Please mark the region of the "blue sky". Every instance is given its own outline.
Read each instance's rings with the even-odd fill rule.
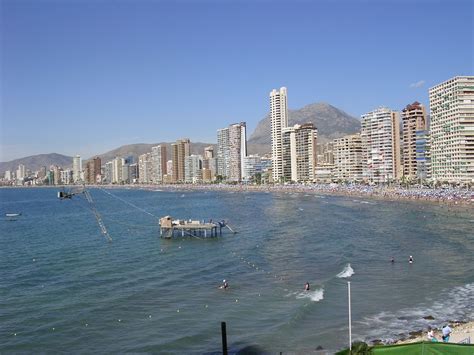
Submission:
[[[428,88],[455,75],[474,75],[474,9],[472,0],[428,1],[361,1],[248,1],[58,0],[1,0],[1,91],[0,162],[31,155],[54,152],[69,155],[79,154],[85,158],[108,151],[124,144],[169,141],[187,137],[196,142],[215,142],[217,129],[238,121],[247,121],[249,135],[268,111],[268,94],[274,87],[287,86],[289,108],[300,108],[309,103],[325,101],[357,117],[383,104],[397,110],[416,100],[428,106]]]

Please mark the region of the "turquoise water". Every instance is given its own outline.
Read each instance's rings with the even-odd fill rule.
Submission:
[[[408,202],[391,202],[293,193],[175,192],[115,189],[106,191],[158,217],[170,215],[176,218],[227,220],[239,233],[206,240],[194,238],[161,240],[156,219],[96,188],[91,193],[113,240],[111,244],[104,239],[84,197],[58,201],[55,189],[0,189],[0,213],[22,212],[16,221],[2,220],[0,242],[0,352],[122,352],[213,353],[221,350],[220,321],[227,321],[228,343],[231,353],[252,345],[262,352],[306,351],[321,346],[334,352],[348,344],[347,281],[351,282],[353,340],[391,339],[429,325],[440,325],[447,320],[474,319],[474,210]],[[224,278],[229,281],[230,290],[217,289]],[[311,292],[305,293],[302,288],[307,280],[311,285]],[[416,263],[408,264],[408,255],[413,255]],[[422,318],[428,315],[435,317],[431,322]],[[389,263],[392,255],[397,262]]]

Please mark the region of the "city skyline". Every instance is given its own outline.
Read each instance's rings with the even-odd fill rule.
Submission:
[[[182,2],[177,4],[166,2],[96,2],[81,1],[67,4],[47,1],[34,2],[26,0],[21,2],[2,1],[2,92],[0,161],[7,161],[26,156],[49,152],[90,157],[126,144],[172,141],[184,136],[192,136],[193,141],[215,142],[215,131],[229,122],[247,121],[248,133],[253,132],[257,124],[269,111],[263,99],[272,87],[291,87],[290,110],[321,101],[337,106],[357,118],[375,107],[386,106],[400,111],[408,103],[417,101],[428,107],[428,88],[455,76],[473,74],[472,1],[430,2],[317,2],[277,2],[270,8],[266,2],[246,2],[219,4],[212,2]]]

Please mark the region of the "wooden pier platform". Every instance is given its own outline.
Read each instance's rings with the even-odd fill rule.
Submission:
[[[222,235],[222,228],[227,225],[223,222],[213,222],[211,221],[207,222],[196,220],[173,220],[171,216],[165,216],[160,219],[160,237],[168,239],[176,237],[217,237],[218,235]]]

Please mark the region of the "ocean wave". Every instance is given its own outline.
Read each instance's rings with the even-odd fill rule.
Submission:
[[[337,275],[338,278],[347,278],[351,277],[354,273],[354,271],[351,267],[350,264],[347,264],[342,271],[338,274]]]
[[[365,334],[365,340],[370,342],[375,339],[380,339],[384,342],[390,342],[397,338],[408,336],[410,331],[425,329],[429,326],[434,327],[440,327],[449,321],[461,321],[472,320],[474,317],[474,310],[471,305],[474,304],[474,283],[473,283],[443,291],[440,295],[441,301],[436,301],[430,304],[424,304],[414,307],[407,308],[394,312],[389,312],[383,311],[379,313],[365,317],[359,321],[355,322],[354,328],[358,328]],[[428,318],[427,320],[425,316],[431,316],[435,319]],[[364,330],[360,328],[368,328]]]
[[[319,288],[319,289],[307,291],[295,292],[290,293],[289,296],[295,296],[297,300],[298,299],[309,299],[314,302],[318,302],[324,299],[324,290],[323,288]]]

